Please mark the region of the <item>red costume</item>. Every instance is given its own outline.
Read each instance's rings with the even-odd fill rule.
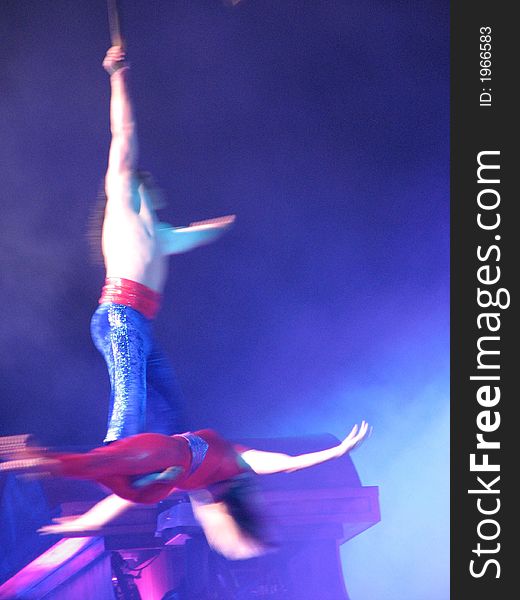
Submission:
[[[176,489],[189,491],[209,487],[216,483],[229,481],[250,470],[239,454],[246,449],[234,445],[220,437],[214,430],[206,429],[194,433],[169,436],[152,433],[138,434],[112,443],[83,454],[51,454],[50,457],[59,461],[50,469],[54,474],[83,479],[95,480],[109,488],[120,497],[139,503],[155,503],[163,499]],[[139,477],[154,473],[160,473],[173,467],[179,467],[179,471],[172,480],[149,483],[143,486],[137,484]]]

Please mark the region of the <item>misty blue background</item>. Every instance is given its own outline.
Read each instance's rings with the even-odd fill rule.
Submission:
[[[448,428],[449,286],[448,160],[449,11],[447,2],[246,0],[232,9],[217,1],[121,0],[141,146],[141,165],[153,172],[170,202],[161,218],[178,225],[223,214],[237,213],[236,227],[217,244],[172,259],[164,306],[157,321],[156,334],[174,363],[183,389],[190,428],[210,426],[233,438],[329,432],[341,437],[363,417],[375,426],[371,439],[352,456],[364,485],[380,485],[382,522],[342,547],[346,581],[352,600],[441,600],[449,598]],[[99,444],[104,434],[109,384],[103,361],[90,341],[88,324],[103,281],[103,270],[91,262],[85,229],[105,169],[109,140],[108,113],[109,83],[100,65],[109,43],[104,0],[2,0],[0,7],[0,223],[1,331],[0,434],[33,432],[47,444]]]

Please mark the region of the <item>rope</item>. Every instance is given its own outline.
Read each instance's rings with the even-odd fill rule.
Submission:
[[[118,9],[117,4],[117,0],[107,0],[107,4],[109,25],[111,42],[113,46],[119,46],[123,47],[124,45],[123,39],[121,34],[120,21]]]

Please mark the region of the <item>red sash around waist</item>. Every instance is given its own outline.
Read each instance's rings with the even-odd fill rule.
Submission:
[[[122,278],[113,277],[105,278],[105,282],[98,304],[109,303],[121,304],[132,308],[142,313],[146,318],[151,319],[155,318],[159,310],[162,297],[160,293],[153,290],[144,285],[134,281]]]

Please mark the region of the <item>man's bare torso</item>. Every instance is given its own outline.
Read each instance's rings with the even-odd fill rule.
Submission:
[[[103,226],[102,239],[102,245],[107,277],[121,277],[140,283],[158,292],[162,292],[166,276],[167,266],[167,259],[162,252],[157,218],[148,196],[142,187],[132,186],[133,197],[131,202],[125,202],[111,196],[109,191]]]

